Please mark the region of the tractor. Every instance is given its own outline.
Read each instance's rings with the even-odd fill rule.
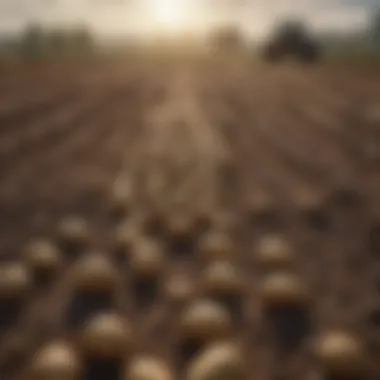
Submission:
[[[321,57],[321,49],[318,43],[304,24],[297,22],[285,22],[278,27],[263,48],[263,57],[265,61],[273,63],[278,63],[289,58],[305,64],[311,64],[317,62]]]

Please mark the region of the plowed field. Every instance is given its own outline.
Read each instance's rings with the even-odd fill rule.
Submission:
[[[128,64],[106,67],[34,70],[24,73],[15,70],[0,79],[0,320],[0,379],[10,379],[124,379],[167,380],[171,377],[145,364],[148,378],[126,373],[139,356],[152,355],[169,368],[174,378],[191,380],[282,379],[347,378],[329,374],[329,365],[314,343],[325,334],[342,331],[352,340],[336,348],[351,376],[363,379],[380,379],[380,70],[368,67],[255,67],[201,62],[128,68]],[[103,312],[123,316],[132,341],[107,360],[84,345],[82,337],[92,319]],[[46,344],[65,340],[82,366],[80,374],[49,375],[33,374],[34,355]],[[190,369],[204,349],[221,339],[236,343],[243,363],[226,365],[231,358],[220,359],[225,367],[217,376],[200,368]],[[49,240],[57,250],[50,280],[39,281],[36,268],[50,259],[28,257],[32,241]],[[114,335],[105,328],[93,334],[91,347],[118,347],[118,338],[123,339],[122,329]],[[69,359],[58,365],[55,357],[39,359],[53,371],[67,371]],[[87,270],[87,291],[77,294]],[[15,262],[21,265],[17,273],[9,268]],[[271,286],[275,287],[269,295],[263,286]],[[64,230],[63,220],[75,231]],[[276,283],[275,276],[284,276]]]

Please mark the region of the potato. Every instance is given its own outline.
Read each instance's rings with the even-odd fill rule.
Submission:
[[[29,269],[25,264],[17,262],[12,262],[8,263],[4,263],[0,264],[0,300],[11,299],[22,299],[26,296],[33,285],[32,275]]]
[[[25,247],[24,252],[24,257],[27,264],[34,272],[45,274],[55,274],[59,270],[63,263],[63,259],[61,253],[56,245],[51,241],[47,239],[39,239],[31,242]]]
[[[218,260],[208,265],[205,269],[202,274],[202,283],[205,289],[209,292],[215,295],[237,295],[241,293],[244,285],[242,280],[241,275],[235,267],[230,262],[223,260]]]
[[[260,239],[257,245],[256,252],[256,257],[259,264],[263,269],[273,271],[273,270],[286,269],[290,268],[293,264],[295,259],[293,253],[292,248],[287,240],[280,235],[270,234]]]
[[[308,289],[298,276],[294,274],[285,272],[277,272],[268,275],[264,278],[261,287],[261,295],[264,303],[269,306],[281,306],[304,305],[309,299]]]
[[[139,356],[132,359],[130,364],[126,371],[125,380],[173,380],[173,375],[170,369],[165,362],[153,356]]]
[[[114,246],[117,250],[122,250],[122,249],[126,250],[131,248],[133,244],[138,238],[140,233],[137,225],[130,222],[127,222],[117,227],[115,233],[113,242]]]
[[[188,216],[181,214],[177,214],[169,217],[168,221],[167,230],[168,236],[176,240],[180,240],[190,238],[193,232],[194,228],[194,222],[192,218]]]
[[[138,241],[134,245],[132,249],[131,256],[131,267],[132,271],[135,276],[148,277],[154,277],[160,274],[164,270],[165,264],[165,257],[163,248],[161,244],[155,240],[146,238]]]
[[[180,317],[180,332],[183,337],[193,340],[204,341],[213,341],[225,337],[231,332],[232,326],[231,316],[225,307],[211,300],[202,299],[195,301],[186,308],[183,311]]]
[[[239,346],[232,342],[218,342],[207,347],[191,362],[187,371],[186,378],[188,380],[242,380],[246,378],[246,368],[241,350]]]
[[[316,340],[315,344],[316,356],[327,373],[345,378],[360,373],[364,368],[364,350],[363,346],[359,340],[349,333],[342,331],[330,331],[325,333]]]
[[[132,248],[136,242],[141,238],[140,231],[138,227],[135,223],[131,222],[127,222],[120,225],[116,228],[113,238],[112,243],[112,250],[114,257],[117,261],[119,265],[123,265],[130,260]]]
[[[216,231],[212,231],[202,236],[199,242],[198,247],[199,252],[202,258],[207,260],[226,259],[233,257],[235,253],[234,246],[232,241],[228,235],[222,232]]]
[[[113,211],[119,212],[123,212],[127,211],[130,207],[134,199],[133,189],[131,182],[128,177],[123,176],[119,176],[115,182],[111,195],[111,206]]]
[[[102,253],[94,252],[96,253],[90,253],[85,256],[75,264],[74,273],[74,285],[77,291],[82,292],[111,292],[117,287],[120,281],[120,275],[117,269],[109,259]]]
[[[80,346],[82,349],[85,356],[87,357],[103,359],[120,360],[130,353],[133,345],[132,329],[127,320],[115,313],[101,313],[91,318],[86,324],[80,338]]]
[[[165,285],[165,293],[167,298],[171,303],[178,304],[183,304],[191,298],[195,291],[194,287],[194,283],[188,278],[184,276],[179,275],[175,275],[168,279]]]
[[[59,341],[48,344],[40,349],[33,358],[29,368],[29,378],[33,380],[80,380],[82,373],[82,366],[77,353],[68,343]]]
[[[89,227],[87,223],[84,219],[77,217],[73,216],[65,219],[60,222],[58,226],[58,234],[60,241],[64,244],[74,245],[76,247],[80,247],[84,246],[87,242],[89,237]]]

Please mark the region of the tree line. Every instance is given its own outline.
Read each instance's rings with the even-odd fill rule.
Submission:
[[[230,50],[246,46],[243,32],[238,27],[231,25],[227,25],[218,28],[211,32],[209,36],[209,42],[215,47],[224,50]],[[367,29],[362,32],[362,37],[366,40],[366,44],[373,47],[377,50],[380,50],[380,10],[372,12],[374,15],[367,28]],[[287,30],[291,28],[297,27],[301,32],[308,29],[302,20],[296,20],[289,19],[281,21],[277,26],[279,31],[283,33],[287,33]],[[353,38],[354,34],[346,33],[347,40],[352,40],[350,44],[354,45],[359,42]],[[318,38],[317,34],[316,38]]]
[[[59,27],[43,26],[37,23],[29,23],[18,35],[11,38],[2,38],[2,52],[10,55],[22,57],[29,59],[50,56],[70,56],[87,55],[95,52],[99,45],[96,36],[87,26],[81,25],[70,27]],[[229,51],[248,47],[243,31],[234,25],[221,25],[210,32],[207,38],[210,44],[218,49]],[[380,49],[380,10],[374,14],[373,18],[365,34],[368,42],[377,49]],[[290,21],[287,19],[284,23],[284,25]]]
[[[21,33],[12,37],[8,37],[3,43],[3,52],[13,55],[29,59],[46,57],[50,55],[55,56],[65,56],[84,54],[89,54],[95,50],[96,42],[95,38],[91,31],[86,26],[79,26],[67,28],[51,27],[43,26],[37,23],[31,23],[25,27]]]

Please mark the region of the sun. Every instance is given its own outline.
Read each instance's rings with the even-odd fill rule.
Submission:
[[[167,29],[180,29],[182,25],[186,22],[187,14],[186,0],[150,0],[150,9],[152,16],[152,21],[162,28]]]

